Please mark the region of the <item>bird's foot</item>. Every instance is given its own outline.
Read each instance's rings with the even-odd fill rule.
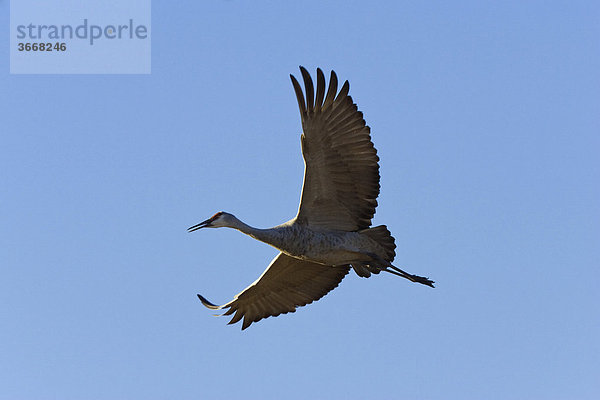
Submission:
[[[433,281],[425,277],[418,276],[416,275],[410,274],[390,264],[384,270],[388,272],[405,278],[413,282],[420,283],[434,288]]]
[[[412,275],[409,276],[413,279],[410,279],[414,282],[420,283],[431,287],[434,288],[434,281],[431,280],[425,277],[418,276],[410,274]]]

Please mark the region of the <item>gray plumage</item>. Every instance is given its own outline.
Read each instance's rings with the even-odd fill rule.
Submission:
[[[281,252],[258,279],[228,303],[218,306],[198,295],[204,305],[212,309],[227,309],[224,315],[234,314],[229,324],[243,320],[242,330],[261,319],[289,312],[319,299],[337,286],[352,267],[359,276],[364,277],[384,271],[433,287],[433,280],[406,273],[391,264],[395,256],[394,239],[385,226],[370,227],[375,211],[379,189],[379,158],[371,140],[369,128],[349,95],[349,84],[347,80],[337,92],[337,75],[332,70],[327,91],[323,72],[317,68],[316,98],[312,79],[306,69],[300,67],[306,93],[306,97],[295,77],[290,75],[299,105],[303,131],[301,137],[302,151],[305,163],[304,181],[300,205],[296,218],[270,229],[253,228],[228,213],[222,212],[188,229],[192,231],[207,227],[230,227],[277,248]]]

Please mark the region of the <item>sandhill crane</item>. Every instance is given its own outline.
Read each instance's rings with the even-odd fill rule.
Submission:
[[[385,225],[370,227],[375,211],[380,187],[378,157],[370,137],[370,130],[350,96],[348,80],[337,93],[337,76],[332,70],[327,91],[322,69],[317,69],[316,98],[312,79],[305,68],[300,67],[306,94],[306,98],[296,78],[290,75],[300,109],[302,127],[301,144],[305,165],[304,180],[300,204],[296,218],[269,229],[258,229],[244,223],[231,214],[220,211],[208,219],[189,228],[190,232],[203,228],[230,227],[270,245],[280,251],[260,277],[228,303],[218,306],[197,294],[202,303],[210,309],[227,309],[223,315],[234,314],[229,324],[235,323],[243,319],[242,330],[261,319],[287,313],[321,298],[338,285],[352,267],[361,278],[385,271],[431,287],[434,282],[426,278],[410,274],[392,265],[395,254],[394,239]]]

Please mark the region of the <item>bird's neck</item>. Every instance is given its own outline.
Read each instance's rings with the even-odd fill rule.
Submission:
[[[264,242],[273,246],[281,250],[281,239],[280,241],[281,233],[277,228],[262,229],[253,227],[237,219],[236,224],[231,227],[247,235],[252,237],[257,240]]]

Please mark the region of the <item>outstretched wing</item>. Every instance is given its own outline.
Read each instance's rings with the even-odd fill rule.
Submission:
[[[349,84],[347,80],[337,94],[337,75],[332,70],[327,93],[323,72],[317,68],[316,98],[314,91],[313,81],[305,68],[300,67],[306,92],[306,99],[298,82],[293,75],[290,75],[299,105],[303,130],[302,141],[302,150],[305,163],[304,183],[297,219],[298,223],[330,229],[353,231],[369,227],[375,212],[379,190],[379,159],[370,137],[370,129],[365,123],[363,116],[349,95]]]
[[[222,315],[230,315],[235,312],[229,324],[233,324],[244,318],[242,330],[261,319],[291,312],[295,312],[296,308],[300,307],[318,300],[335,288],[349,271],[349,266],[333,267],[300,260],[280,253],[271,263],[258,279],[235,297],[232,301],[220,306],[213,304],[200,295],[197,295],[205,306],[212,309],[229,309]]]

